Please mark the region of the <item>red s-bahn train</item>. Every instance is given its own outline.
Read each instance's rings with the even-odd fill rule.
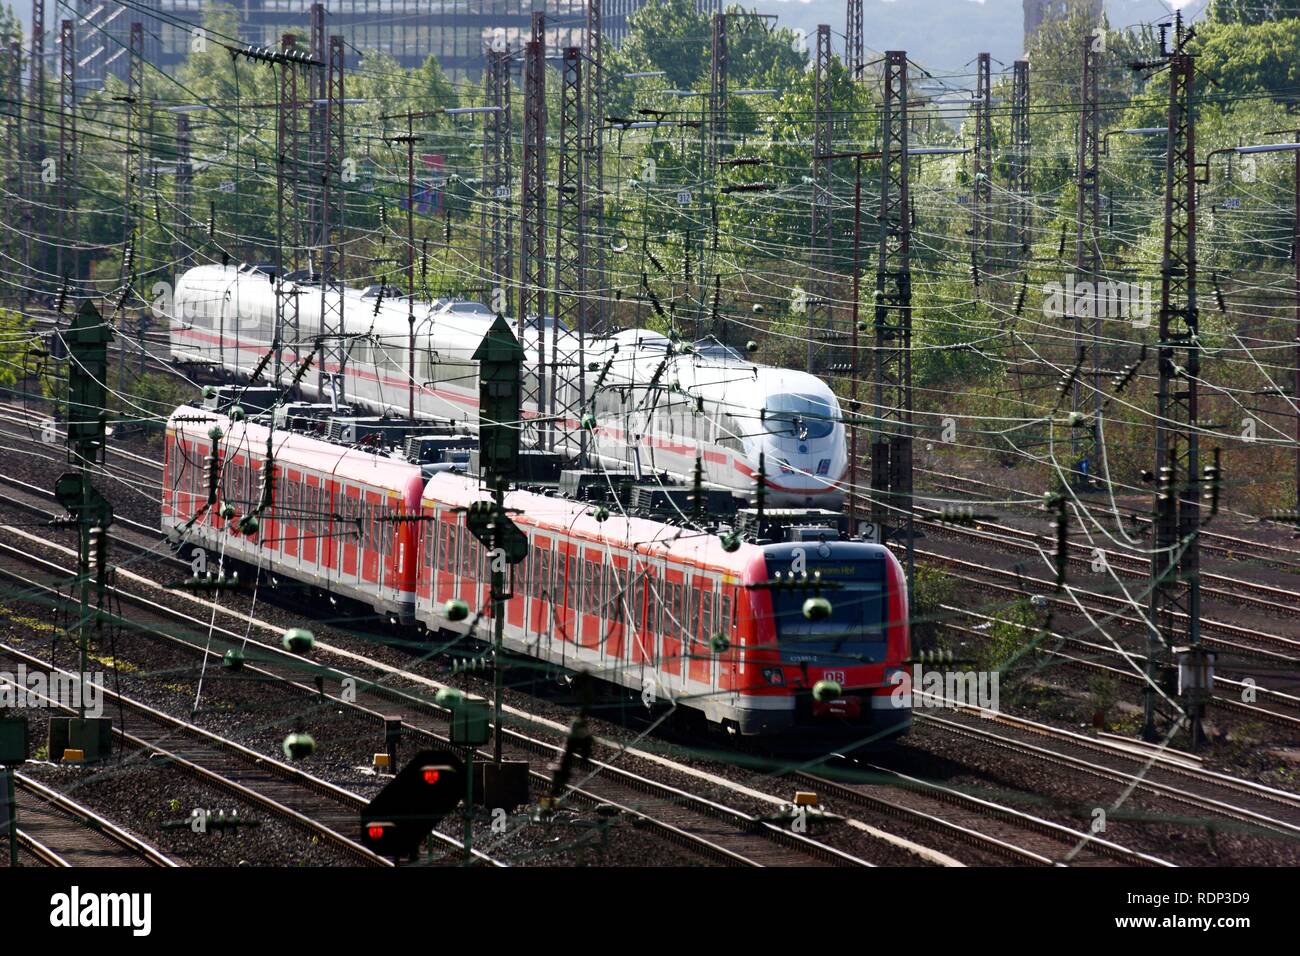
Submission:
[[[530,543],[528,558],[510,568],[510,597],[505,603],[504,644],[515,653],[570,669],[582,669],[634,693],[693,710],[727,731],[744,735],[772,735],[809,728],[844,732],[861,741],[886,739],[907,730],[911,721],[910,687],[900,678],[910,650],[905,579],[899,561],[884,547],[857,542],[745,543],[728,553],[716,535],[616,513],[601,521],[592,505],[525,491],[506,494],[506,506]],[[236,560],[329,594],[359,601],[399,626],[464,633],[472,622],[453,623],[442,613],[447,601],[458,599],[483,612],[477,637],[490,637],[490,555],[468,531],[464,508],[488,497],[475,479],[444,472],[425,481],[417,465],[192,407],[175,410],[167,426],[161,525],[175,544],[206,548],[211,559]],[[803,575],[821,574],[831,613],[816,621],[805,616]],[[261,504],[268,452],[273,461],[273,490],[252,535],[240,530],[240,520]],[[217,503],[208,507],[212,470],[205,460],[214,453],[219,461]],[[840,694],[813,694],[821,681],[839,686]]]

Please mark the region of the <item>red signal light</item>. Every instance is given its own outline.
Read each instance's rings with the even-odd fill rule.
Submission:
[[[432,786],[437,784],[440,778],[440,771],[436,768],[425,768],[423,771],[423,779],[425,783]]]
[[[384,834],[384,827],[381,825],[372,825],[368,828],[367,833],[369,838],[374,841],[378,841],[382,839]]]

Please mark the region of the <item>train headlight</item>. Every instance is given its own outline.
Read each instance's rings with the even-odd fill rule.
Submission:
[[[769,685],[776,686],[784,686],[784,673],[782,668],[778,667],[772,668],[764,668],[761,672],[763,678]]]
[[[822,621],[828,619],[831,615],[833,610],[830,601],[823,597],[812,597],[805,601],[803,607],[803,616],[810,621]]]
[[[842,687],[838,682],[830,680],[819,680],[814,685],[812,693],[814,699],[819,702],[826,702],[839,699],[842,694]]]

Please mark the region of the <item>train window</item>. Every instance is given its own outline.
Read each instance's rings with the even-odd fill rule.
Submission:
[[[682,586],[683,594],[682,604],[683,608],[683,614],[682,625],[684,638],[688,640],[697,632],[697,616],[699,592],[691,584],[691,580],[688,576]]]
[[[711,588],[700,591],[701,602],[700,635],[707,640],[712,636],[714,628],[714,603],[715,595]]]

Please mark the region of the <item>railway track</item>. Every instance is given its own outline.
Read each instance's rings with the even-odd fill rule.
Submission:
[[[58,867],[92,866],[97,867],[174,867],[178,865],[161,851],[67,796],[20,772],[14,774],[19,823],[19,842],[46,865]]]
[[[1258,832],[1290,839],[1300,838],[1300,795],[1208,770],[1183,754],[1133,741],[1096,738],[1022,718],[923,694],[934,703],[950,709],[944,717],[918,710],[914,719],[981,746],[1032,755],[1052,765],[1143,791],[1196,812],[1238,822]]]
[[[1300,617],[1300,592],[1201,570],[1201,595],[1233,604],[1257,608],[1282,617]],[[1055,542],[1046,536],[996,523],[981,521],[976,529],[917,517],[917,524],[949,537],[971,540],[1034,555],[1055,552]],[[1149,561],[1108,549],[1090,547],[1071,542],[1068,549],[1068,560],[1071,565],[1082,568],[1091,566],[1099,553],[1108,566],[1134,580],[1144,580],[1150,577]],[[917,507],[917,513],[938,516],[939,512]]]
[[[356,829],[356,812],[368,802],[364,799],[295,768],[212,733],[188,721],[173,717],[148,705],[103,688],[103,698],[132,716],[132,734],[115,725],[113,732],[122,744],[149,759],[162,759],[196,777],[281,818],[336,847],[360,864],[384,866],[392,865],[343,833]],[[48,673],[72,675],[52,663],[0,641],[0,659],[40,669]],[[71,715],[77,711],[50,697],[43,697],[42,704]],[[0,577],[12,577],[8,568],[0,568]]]
[[[1300,697],[1253,684],[1250,689],[1269,706],[1246,703],[1241,698],[1246,683],[1215,674],[1213,683],[1238,697],[1215,694],[1210,701],[1212,706],[1231,711],[1246,718],[1263,720],[1300,731]],[[1133,669],[1113,666],[1093,657],[1084,657],[1041,646],[1034,648],[1036,654],[1048,658],[1065,666],[1101,674],[1139,686],[1145,685],[1144,676]],[[1045,635],[1053,641],[1077,648],[1083,653],[1120,660],[1126,659],[1139,668],[1147,658],[1139,652],[1125,651],[1123,655],[1115,648],[1052,630]],[[940,605],[939,609],[946,613],[979,621],[985,625],[999,624],[1029,631],[1033,630],[1015,622],[950,605]],[[948,631],[977,642],[988,636],[981,631],[945,620],[941,625]]]
[[[1125,614],[1123,610],[1134,607],[1131,601],[1076,587],[1067,587],[1065,596],[1057,595],[1055,582],[923,549],[915,549],[916,556],[951,569],[954,577],[969,586],[1013,600],[1021,600],[1028,594],[1027,587],[1033,587],[1035,596],[1069,613],[1079,613],[1079,607],[1068,597],[1073,594],[1090,611],[1106,608],[1102,614],[1107,622],[1114,621],[1146,631],[1146,625],[1142,618]],[[1300,640],[1235,625],[1201,615],[1202,640],[1206,645],[1247,657],[1259,658],[1292,668],[1300,661]],[[1175,611],[1175,618],[1185,620],[1186,615]]]
[[[20,435],[57,448],[62,447],[66,441],[66,429],[47,412],[28,405],[0,401],[0,421],[25,429]],[[150,473],[160,473],[163,467],[161,461],[115,446],[110,442],[106,449],[108,454]],[[47,427],[51,429],[53,441],[47,441],[41,437],[41,431]]]
[[[1246,559],[1300,573],[1300,550],[1268,542],[1254,541],[1201,529],[1201,553],[1214,554],[1235,562]],[[976,479],[917,467],[915,471],[933,476],[938,480],[932,483],[938,487],[961,494],[970,494],[969,489],[960,485],[991,489],[991,492],[976,491],[982,496],[989,499],[1004,500],[1008,493],[1023,497],[1026,501],[1025,508],[1039,509],[1042,498],[1040,493],[996,485]],[[1136,523],[1140,528],[1149,529],[1151,521],[1148,513],[1135,510],[1117,511],[1118,516]],[[1026,502],[1035,501],[1032,506]]]
[[[1019,865],[1059,865],[1069,852],[1072,864],[1093,866],[1116,865],[1168,867],[1174,865],[1156,856],[1133,850],[1090,833],[1080,831],[1009,806],[930,781],[923,780],[871,763],[854,763],[833,767],[834,776],[805,772],[796,773],[793,779],[852,805],[867,807],[912,821],[923,820],[958,840]]]

